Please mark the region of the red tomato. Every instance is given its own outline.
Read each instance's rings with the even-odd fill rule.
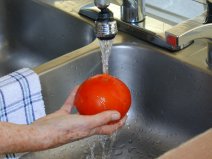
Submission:
[[[131,104],[131,96],[130,91],[126,85],[120,80],[119,79],[107,74],[101,74],[92,77],[83,82],[80,86],[76,94],[75,98],[74,103],[79,113],[83,115],[92,115],[108,110],[116,110],[120,112],[121,116],[121,118],[125,116],[129,109]]]

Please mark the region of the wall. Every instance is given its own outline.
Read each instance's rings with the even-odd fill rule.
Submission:
[[[170,12],[177,17],[173,18],[173,21],[177,22],[177,23],[183,20],[190,18],[195,17],[203,13],[205,7],[203,4],[196,2],[192,0],[146,0],[147,7],[147,11],[152,9],[153,7],[156,11],[157,9],[161,10],[161,13],[157,12],[157,15],[164,17],[165,12],[166,13],[170,13]],[[151,9],[148,9],[149,8]]]

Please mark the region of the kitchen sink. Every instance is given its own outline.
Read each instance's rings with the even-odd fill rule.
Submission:
[[[109,64],[109,73],[119,78],[127,84],[131,91],[132,97],[132,105],[128,114],[128,119],[125,126],[114,135],[110,136],[95,136],[68,144],[54,149],[27,154],[22,158],[28,158],[75,159],[100,159],[104,158],[115,159],[150,159],[155,158],[208,129],[212,126],[212,75],[183,61],[178,60],[172,56],[164,53],[158,49],[150,48],[139,44],[123,43],[113,46]],[[59,66],[40,75],[44,98],[47,114],[59,109],[63,103],[69,92],[75,85],[79,84],[90,76],[97,74],[102,73],[101,56],[99,49],[76,56],[62,66]]]
[[[33,68],[49,61],[55,58],[82,47],[92,42],[95,38],[93,27],[88,23],[70,14],[64,12],[51,6],[35,0],[1,0],[0,3],[0,76],[4,75],[11,72],[24,67]]]

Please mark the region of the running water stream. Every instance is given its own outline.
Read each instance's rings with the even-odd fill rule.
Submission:
[[[109,59],[111,52],[113,41],[114,40],[99,40],[100,48],[101,52],[102,64],[103,73],[109,74]],[[102,148],[102,159],[110,159],[111,157],[112,151],[112,147],[116,139],[117,132],[116,131],[113,135],[108,138],[104,136],[99,136],[98,140]],[[91,147],[90,145],[91,151],[91,155],[89,159],[95,159],[94,151],[95,149],[95,145],[94,143]],[[109,138],[109,144],[107,143],[108,141]]]
[[[113,147],[116,140],[117,132],[115,132],[110,136],[98,136],[97,139],[99,141],[93,141],[89,143],[88,143],[90,150],[90,154],[88,155],[86,155],[86,159],[111,159],[112,155]],[[100,147],[101,152],[100,154],[97,152],[99,149]]]
[[[109,74],[107,73],[109,73],[108,69],[109,71],[109,55],[110,57],[113,41],[114,40],[99,40],[100,48],[101,52],[102,62],[103,73]]]

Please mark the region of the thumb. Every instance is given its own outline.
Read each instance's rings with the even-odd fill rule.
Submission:
[[[87,123],[91,129],[101,126],[108,124],[110,122],[119,120],[121,117],[120,113],[116,111],[106,111],[99,113],[95,115],[89,116],[87,116]]]
[[[61,108],[61,109],[66,111],[66,112],[70,113],[72,108],[74,104],[74,102],[75,96],[79,87],[79,85],[75,86],[75,87],[71,92],[67,98],[64,104]]]

